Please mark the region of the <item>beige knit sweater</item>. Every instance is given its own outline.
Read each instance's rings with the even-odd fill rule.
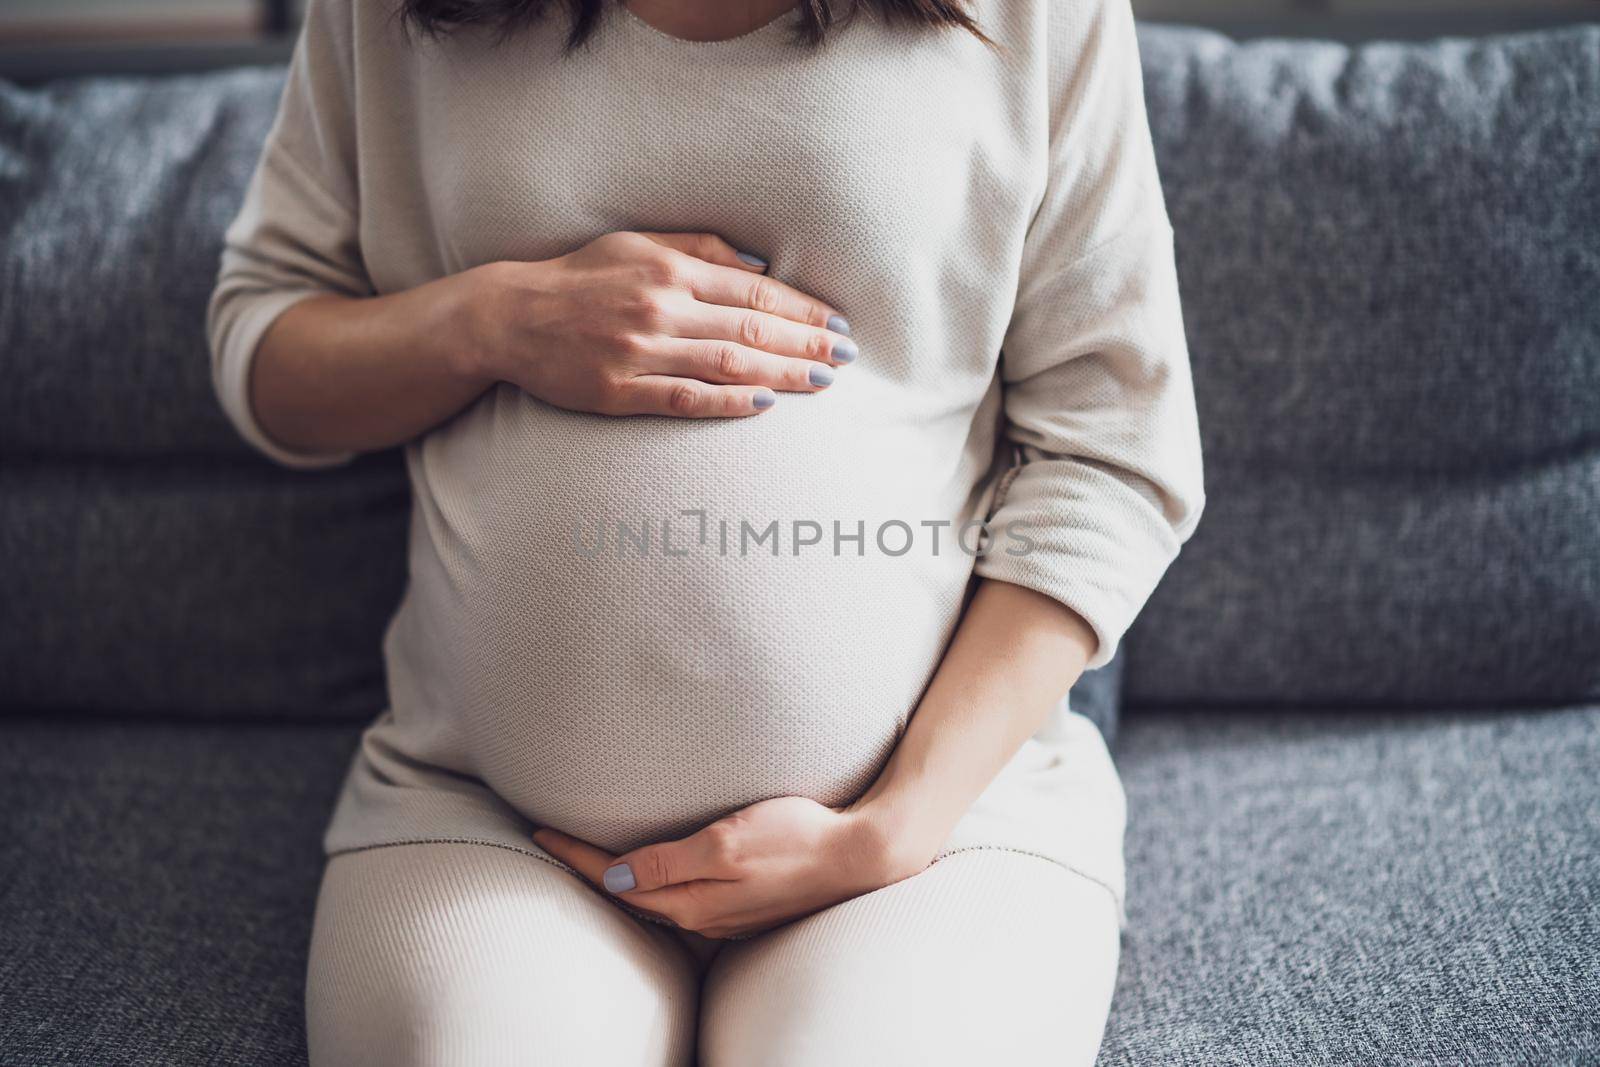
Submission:
[[[726,42],[686,43],[614,8],[587,51],[561,57],[562,22],[533,26],[496,45],[486,30],[408,41],[386,2],[312,0],[279,114],[227,245],[209,322],[219,397],[242,434],[279,462],[314,468],[349,457],[290,453],[262,435],[245,388],[255,344],[275,316],[310,293],[387,294],[492,260],[553,258],[614,229],[708,230],[771,260],[770,274],[835,305],[850,319],[862,357],[821,394],[783,394],[773,411],[741,420],[617,419],[558,410],[504,384],[406,449],[414,495],[408,592],[385,638],[392,707],[368,731],[327,838],[332,851],[423,839],[475,840],[530,850],[529,824],[544,822],[616,851],[688,831],[743,804],[786,793],[844,804],[873,780],[940,660],[973,573],[1043,591],[1083,615],[1101,640],[1090,667],[1102,666],[1199,519],[1203,504],[1200,452],[1169,228],[1154,163],[1129,0],[987,0],[973,6],[998,53],[969,36],[858,17],[812,53],[790,40],[791,16]],[[1065,708],[985,793],[948,846],[1021,848],[1078,868],[1121,894],[1121,793],[1102,744]]]

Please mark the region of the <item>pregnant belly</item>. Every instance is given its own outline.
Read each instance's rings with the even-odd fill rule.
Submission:
[[[421,614],[437,646],[427,651],[443,684],[433,714],[453,715],[474,773],[525,816],[617,851],[684,833],[750,803],[776,795],[803,795],[831,805],[847,803],[872,783],[933,671],[958,610],[972,560],[926,538],[901,552],[907,538],[890,520],[911,526],[952,504],[916,487],[892,434],[863,434],[857,421],[810,403],[738,423],[604,419],[558,411],[506,388],[424,442],[412,467],[423,523],[413,543],[413,581],[407,609]]]

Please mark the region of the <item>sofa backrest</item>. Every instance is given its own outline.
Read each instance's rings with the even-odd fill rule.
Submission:
[[[1600,25],[1526,35],[1408,45],[1265,41],[1239,45],[1210,33],[1147,26],[1142,38],[1147,97],[1173,223],[1205,450],[1209,505],[1198,530],[1128,636],[1126,701],[1167,703],[1437,704],[1562,702],[1600,696]]]
[[[306,476],[276,469],[250,452],[224,420],[212,393],[203,321],[225,226],[236,210],[276,106],[281,70],[241,70],[215,76],[75,81],[29,92],[0,87],[0,652],[0,708],[216,715],[369,715],[383,704],[380,639],[403,581],[407,488],[397,455],[377,456],[335,473]]]
[[[1600,225],[1600,28],[1427,45],[1234,44],[1214,34],[1147,25],[1142,34],[1150,111],[1176,236],[1209,477],[1206,518],[1125,642],[1127,698],[1141,702],[1391,704],[1564,701],[1600,694]],[[27,91],[0,87],[0,461],[0,708],[220,715],[369,716],[384,703],[379,643],[404,581],[405,479],[395,452],[320,474],[281,471],[248,451],[220,417],[209,384],[202,320],[221,242],[275,108],[280,69],[150,79],[91,79]]]

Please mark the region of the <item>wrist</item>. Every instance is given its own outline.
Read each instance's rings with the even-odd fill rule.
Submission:
[[[942,825],[943,820],[933,817],[925,810],[889,794],[870,793],[843,810],[845,815],[851,822],[856,842],[854,851],[859,857],[864,871],[870,879],[881,886],[917,874],[931,863],[954,824]]]
[[[431,298],[421,327],[433,347],[434,358],[446,369],[453,381],[485,389],[496,380],[488,361],[483,331],[485,292],[484,280],[478,273],[479,267],[438,280],[434,285]]]
[[[436,322],[439,338],[446,348],[444,357],[455,377],[483,389],[512,378],[512,369],[505,365],[503,334],[509,308],[526,299],[531,272],[538,264],[506,261],[497,261],[466,270],[443,280],[448,287],[441,301],[441,321]]]

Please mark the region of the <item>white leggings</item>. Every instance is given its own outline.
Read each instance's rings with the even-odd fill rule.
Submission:
[[[307,988],[308,1039],[312,1067],[526,1065],[733,1065],[744,1067],[1010,1063],[1093,1064],[1109,1008],[1120,950],[1114,900],[1104,888],[1049,861],[1022,853],[990,849],[951,853],[919,875],[748,940],[713,942],[633,918],[565,869],[534,855],[474,844],[414,844],[337,855],[327,865],[317,909]]]

